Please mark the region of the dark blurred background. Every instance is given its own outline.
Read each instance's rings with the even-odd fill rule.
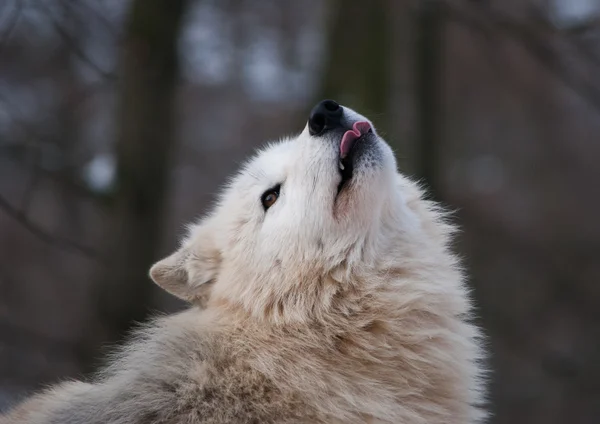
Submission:
[[[489,336],[492,424],[600,423],[600,153],[600,2],[596,0],[293,0],[1,0],[0,5],[0,409],[42,385],[92,372],[108,347],[120,342],[133,324],[158,311],[175,311],[185,306],[158,290],[146,276],[151,263],[173,250],[185,224],[207,209],[221,183],[253,149],[265,141],[302,130],[310,108],[321,98],[333,98],[369,116],[396,150],[401,169],[427,183],[435,197],[454,209],[462,229],[457,246],[467,264],[481,322]]]

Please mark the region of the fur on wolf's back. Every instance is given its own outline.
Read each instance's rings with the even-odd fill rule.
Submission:
[[[416,424],[478,422],[485,415],[479,407],[483,390],[478,381],[480,377],[478,331],[468,321],[470,307],[456,260],[446,248],[452,230],[432,204],[421,199],[417,187],[402,177],[400,181],[412,194],[407,203],[420,217],[428,236],[401,246],[412,246],[392,256],[399,258],[393,263],[381,263],[374,269],[355,269],[347,281],[337,281],[333,275],[322,279],[316,290],[331,290],[335,292],[328,308],[318,309],[310,323],[271,324],[267,316],[263,320],[247,316],[237,305],[212,298],[204,310],[196,307],[176,315],[161,318],[141,329],[127,347],[117,354],[109,367],[93,383],[69,382],[36,396],[19,406],[0,423],[56,424],[111,423],[116,424],[169,423],[289,423],[382,422]]]

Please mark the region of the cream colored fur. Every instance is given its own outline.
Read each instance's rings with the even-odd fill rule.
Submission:
[[[397,173],[391,149],[376,135],[349,184],[337,197],[339,136],[311,137],[306,129],[300,135],[269,146],[252,159],[230,183],[212,212],[192,227],[180,250],[152,267],[151,276],[158,285],[193,304],[188,311],[158,319],[140,331],[93,383],[69,382],[33,397],[0,420],[0,424],[85,424],[306,423],[466,424],[484,420],[480,333],[471,322],[471,305],[457,258],[448,250],[453,228],[436,205],[423,199],[423,193],[412,181]],[[264,191],[281,183],[280,199],[265,213],[259,200]],[[345,107],[345,119],[350,123],[364,118]]]

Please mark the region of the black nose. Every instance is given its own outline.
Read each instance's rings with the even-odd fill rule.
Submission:
[[[308,123],[310,135],[319,135],[330,129],[341,127],[341,119],[343,114],[342,107],[336,102],[332,100],[323,100],[314,107],[311,112]]]

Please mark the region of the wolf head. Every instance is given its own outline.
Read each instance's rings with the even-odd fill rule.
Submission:
[[[154,265],[150,271],[151,279],[171,293],[190,302],[196,302],[209,283],[211,300],[237,306],[254,316],[279,320],[303,320],[328,308],[339,290],[356,280],[357,275],[369,274],[369,270],[385,272],[385,267],[400,255],[410,255],[411,234],[426,226],[415,207],[408,205],[418,197],[417,189],[397,172],[393,152],[367,118],[331,100],[326,100],[315,106],[302,133],[269,145],[258,152],[227,185],[211,213],[189,228],[189,234],[178,251]]]

